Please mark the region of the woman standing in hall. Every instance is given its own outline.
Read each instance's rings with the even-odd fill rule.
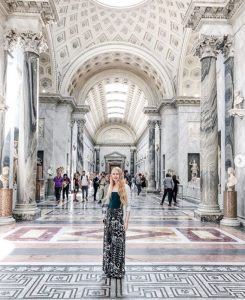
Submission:
[[[108,207],[106,213],[104,220],[104,233],[103,256],[103,270],[107,277],[118,278],[123,278],[125,271],[125,233],[128,228],[128,225],[130,213],[130,190],[129,185],[125,184],[123,171],[120,168],[116,167],[111,170],[110,184],[109,186],[105,204]]]

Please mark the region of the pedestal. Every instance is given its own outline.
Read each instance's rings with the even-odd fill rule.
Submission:
[[[15,221],[12,216],[12,204],[13,190],[11,189],[7,189],[4,188],[0,189],[0,225],[4,225],[12,223],[16,222]]]
[[[223,207],[224,211],[224,217],[221,222],[222,225],[230,226],[237,227],[235,226],[240,226],[240,223],[237,218],[237,195],[236,191],[226,191],[223,193],[224,201]]]
[[[50,198],[54,198],[54,182],[52,178],[48,178],[47,183],[47,197]]]
[[[40,201],[44,199],[44,179],[37,179],[36,182],[36,202],[39,203]]]

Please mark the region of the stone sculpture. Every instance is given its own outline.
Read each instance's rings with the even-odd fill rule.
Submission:
[[[229,167],[227,171],[228,177],[226,185],[227,186],[227,190],[230,191],[234,191],[235,187],[235,186],[237,183],[237,178],[235,176],[235,170],[231,167]]]

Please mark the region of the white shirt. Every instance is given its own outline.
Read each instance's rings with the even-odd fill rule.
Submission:
[[[83,175],[82,177],[81,184],[83,186],[88,186],[89,184],[87,175]]]

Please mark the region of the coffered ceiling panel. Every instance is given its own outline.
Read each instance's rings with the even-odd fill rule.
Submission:
[[[53,25],[52,33],[57,53],[57,60],[62,69],[66,69],[70,61],[87,49],[101,43],[120,42],[125,42],[138,45],[150,51],[162,60],[173,74],[176,72],[178,65],[183,36],[183,28],[181,22],[190,1],[184,0],[180,1],[160,0],[143,1],[143,3],[129,8],[119,8],[106,7],[97,1],[89,0],[55,0],[60,19],[58,24]]]

